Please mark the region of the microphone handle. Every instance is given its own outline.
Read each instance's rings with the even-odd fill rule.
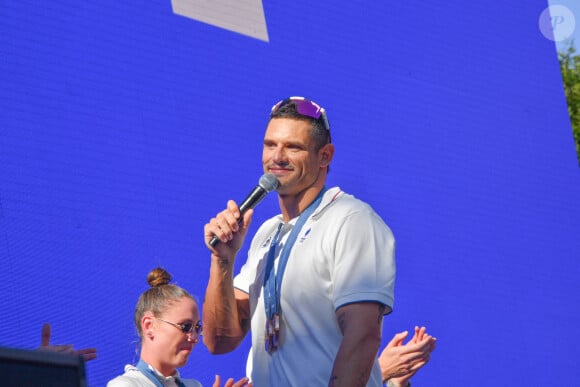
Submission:
[[[268,192],[258,184],[253,190],[239,206],[240,217],[237,224],[242,224],[244,215],[247,210],[251,209],[261,202]],[[208,244],[214,248],[220,241],[218,237],[214,235]]]

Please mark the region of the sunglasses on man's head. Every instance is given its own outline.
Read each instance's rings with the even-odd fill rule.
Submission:
[[[326,114],[325,109],[316,103],[303,97],[293,96],[280,101],[272,107],[271,113],[275,113],[281,108],[291,103],[295,105],[297,112],[300,114],[317,120],[322,117],[326,130],[330,131],[329,123]]]

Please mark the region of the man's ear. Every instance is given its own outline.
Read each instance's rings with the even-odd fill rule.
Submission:
[[[329,165],[333,157],[334,153],[334,145],[331,143],[325,145],[320,149],[319,154],[320,158],[321,166],[325,167]]]

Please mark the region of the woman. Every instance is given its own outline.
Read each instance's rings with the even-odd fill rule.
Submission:
[[[135,315],[135,323],[141,342],[141,356],[137,366],[125,365],[125,373],[108,382],[107,387],[153,387],[157,386],[188,387],[202,387],[201,382],[191,379],[182,379],[177,369],[187,363],[190,353],[198,342],[202,331],[202,326],[197,305],[192,296],[185,290],[174,284],[170,284],[171,277],[169,273],[161,268],[156,268],[149,273],[147,280],[151,287],[141,295],[136,306]],[[224,387],[238,387],[245,386],[248,381],[246,377],[235,383],[231,378],[225,383]],[[214,387],[220,387],[219,376],[216,376]]]

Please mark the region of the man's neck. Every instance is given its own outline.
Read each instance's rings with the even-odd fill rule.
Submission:
[[[284,222],[287,222],[294,218],[298,217],[316,198],[325,185],[322,184],[316,184],[295,195],[279,195],[279,202]]]

